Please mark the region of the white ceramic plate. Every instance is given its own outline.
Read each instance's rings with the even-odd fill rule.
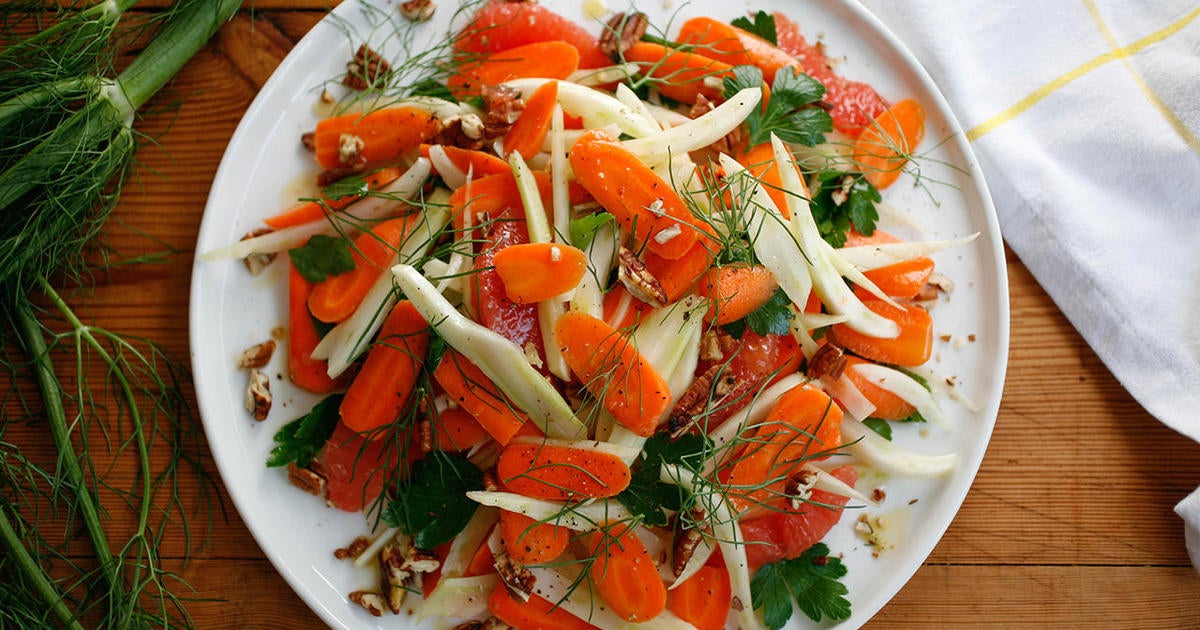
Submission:
[[[943,404],[954,424],[951,430],[911,426],[897,427],[895,442],[925,453],[960,453],[961,464],[953,474],[938,480],[906,480],[867,475],[859,487],[884,486],[888,497],[879,512],[889,515],[888,539],[895,546],[877,557],[850,531],[857,515],[850,511],[826,540],[833,552],[843,554],[854,615],[838,627],[858,627],[876,613],[914,573],[945,531],[964,498],[985,451],[999,405],[1008,346],[1007,282],[998,225],[978,166],[946,102],[909,52],[885,27],[853,0],[782,0],[774,6],[797,21],[810,41],[821,37],[843,76],[871,83],[886,99],[917,98],[929,113],[923,150],[930,150],[922,169],[929,188],[914,187],[907,175],[886,192],[886,199],[927,230],[887,226],[907,238],[947,238],[980,232],[982,236],[970,246],[936,255],[939,269],[957,284],[952,296],[933,309],[937,335],[952,335],[953,342],[937,341],[933,369],[958,381],[958,390],[981,406],[976,413],[947,400]],[[284,471],[263,466],[277,429],[306,411],[317,398],[287,385],[285,351],[278,352],[269,367],[276,403],[265,423],[253,422],[241,404],[247,377],[235,368],[238,354],[286,324],[286,265],[276,264],[260,277],[251,277],[239,261],[196,264],[192,281],[190,335],[197,394],[212,452],[234,503],[262,549],[298,594],[331,626],[346,628],[397,628],[413,624],[408,616],[373,618],[345,598],[348,592],[373,585],[375,576],[334,558],[331,551],[364,531],[363,516],[330,509],[287,483]],[[267,216],[295,201],[299,181],[310,181],[315,169],[298,138],[317,123],[315,107],[323,80],[340,75],[357,44],[346,32],[371,33],[370,43],[389,49],[388,27],[373,28],[358,1],[347,0],[295,47],[250,107],[232,139],[215,179],[198,239],[197,253],[238,240]],[[675,9],[681,18],[705,14],[727,20],[750,11],[750,2],[701,0],[669,9],[675,3],[650,0],[640,8],[661,26]],[[543,0],[545,4],[584,24],[579,2]],[[444,33],[451,11],[444,1],[435,21],[423,27],[430,36]],[[394,2],[384,8],[394,16]]]

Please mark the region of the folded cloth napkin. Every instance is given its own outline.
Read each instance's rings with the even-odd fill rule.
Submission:
[[[975,149],[991,190],[1005,240],[1124,387],[1156,418],[1184,435],[1200,441],[1200,284],[1200,9],[1195,0],[1083,0],[1032,2],[909,0],[862,0],[913,52],[945,94]],[[1186,524],[1192,562],[1200,569],[1200,493],[1199,489],[1176,507]]]

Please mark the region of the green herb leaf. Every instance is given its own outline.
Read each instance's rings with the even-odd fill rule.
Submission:
[[[324,197],[332,200],[336,200],[343,197],[355,197],[362,196],[370,192],[370,187],[366,179],[367,173],[358,173],[340,179],[324,187],[322,191]]]
[[[771,44],[778,45],[775,18],[764,11],[760,10],[754,15],[753,21],[746,17],[735,18],[731,23],[734,26],[754,34],[770,42]]]
[[[585,215],[571,221],[569,225],[569,235],[571,244],[580,249],[586,250],[590,247],[598,230],[605,225],[616,219],[612,214],[605,212],[600,212],[592,214]]]
[[[410,479],[401,484],[397,494],[399,498],[388,505],[384,513],[384,519],[390,525],[401,529],[412,537],[414,546],[424,549],[431,549],[452,539],[465,527],[477,508],[477,504],[464,496],[466,492],[483,489],[483,472],[461,455],[439,451],[433,451],[413,465]]]
[[[790,332],[793,315],[791,308],[791,300],[782,289],[777,289],[767,302],[746,316],[746,325],[755,333],[763,336],[771,334],[782,335]]]
[[[892,428],[889,422],[880,418],[865,418],[862,423],[888,441],[892,441]]]
[[[751,581],[752,606],[756,609],[762,609],[766,626],[772,630],[777,630],[785,625],[792,616],[794,600],[801,612],[814,621],[820,622],[823,618],[836,622],[850,617],[850,603],[846,596],[849,590],[839,581],[848,571],[838,558],[829,556],[829,549],[824,543],[817,543],[798,558],[766,564],[757,571]]]
[[[432,78],[427,78],[412,85],[408,91],[408,96],[422,96],[436,98],[449,101],[456,101],[445,81]]]
[[[339,394],[327,397],[315,405],[308,414],[283,426],[274,436],[275,446],[270,453],[267,460],[267,467],[284,466],[292,462],[301,467],[307,466],[332,435],[339,420],[339,409],[343,396]]]
[[[881,199],[880,193],[862,174],[831,170],[818,173],[815,180],[815,193],[810,201],[810,208],[823,238],[834,247],[844,246],[847,233],[852,227],[868,237],[874,232],[878,218],[877,204]]]
[[[354,269],[355,265],[348,241],[343,238],[317,234],[311,237],[304,246],[289,250],[289,257],[299,273],[310,282],[321,282],[329,276],[342,274]]]
[[[813,105],[825,95],[825,88],[820,82],[805,74],[796,72],[781,71],[776,73],[771,87],[770,98],[765,110],[757,108],[747,117],[746,122],[749,133],[749,146],[769,141],[772,132],[786,142],[810,146],[824,142],[824,134],[833,130],[832,120],[827,111]],[[762,73],[757,67],[743,65],[733,67],[732,74],[724,79],[725,96],[730,97],[741,89],[759,87],[764,84]]]
[[[665,463],[679,465],[696,471],[712,448],[712,443],[706,436],[687,434],[675,440],[671,439],[669,433],[663,432],[648,439],[644,445],[641,459],[635,465],[630,485],[616,497],[634,516],[640,516],[645,524],[653,526],[666,526],[669,521],[666,511],[678,511],[682,505],[683,493],[677,486],[659,481],[661,466]]]

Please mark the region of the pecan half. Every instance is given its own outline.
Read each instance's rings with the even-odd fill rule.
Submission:
[[[676,518],[676,525],[673,539],[672,560],[672,573],[677,577],[681,575],[694,554],[696,549],[703,539],[703,531],[694,524],[703,523],[707,518],[707,514],[703,509],[693,507],[689,512],[689,519]]]
[[[833,343],[826,343],[821,345],[808,362],[807,372],[810,377],[817,379],[827,376],[834,380],[839,379],[846,367],[847,359],[843,350]]]
[[[371,540],[364,536],[357,536],[348,547],[335,549],[334,554],[335,558],[340,560],[349,559],[355,559],[365,551],[370,546]],[[289,465],[294,467],[294,464]]]
[[[274,340],[269,340],[246,349],[239,358],[239,369],[261,368],[266,366],[272,357],[277,345]]]
[[[643,36],[647,30],[649,23],[648,17],[639,11],[628,15],[622,12],[614,15],[607,23],[600,36],[599,47],[601,51],[615,61],[619,61],[626,50],[638,42]]]
[[[414,574],[404,568],[405,557],[403,552],[396,544],[389,542],[383,546],[379,553],[379,559],[381,578],[381,587],[388,607],[394,614],[399,614],[407,594],[406,586],[411,580]]]
[[[681,396],[671,413],[669,421],[669,427],[673,436],[678,436],[691,428],[696,418],[704,416],[714,409],[728,408],[752,390],[755,384],[754,380],[738,377],[722,364],[712,366],[693,381]]]
[[[435,3],[430,0],[408,0],[400,5],[400,12],[403,17],[412,22],[423,22],[429,20],[434,14],[437,7]]]
[[[352,60],[347,65],[347,72],[342,82],[346,86],[356,90],[364,90],[384,79],[391,72],[390,64],[379,54],[363,43],[357,50]]]
[[[626,288],[632,296],[656,308],[661,308],[667,304],[668,297],[662,285],[654,275],[649,272],[644,262],[628,248],[621,246],[618,252],[618,279]]]
[[[519,563],[511,559],[507,553],[502,551],[495,555],[494,565],[503,584],[512,596],[523,602],[528,602],[533,592],[536,581],[535,577],[529,570]]]
[[[405,550],[402,568],[413,573],[432,573],[441,567],[441,560],[437,554],[431,550],[418,548],[410,545]]]
[[[442,129],[430,143],[457,147],[472,150],[477,150],[483,147],[484,143],[483,132],[483,121],[475,114],[470,113],[459,116],[454,116],[443,121]]]
[[[272,405],[272,396],[270,390],[270,379],[265,373],[258,369],[251,368],[249,372],[249,380],[244,402],[246,408],[256,420],[261,421],[266,419]]]
[[[291,484],[315,496],[324,496],[327,482],[325,478],[317,472],[310,469],[297,466],[294,462],[290,462],[287,467],[288,479]]]
[[[363,608],[374,617],[381,617],[385,606],[385,602],[382,596],[378,593],[367,591],[354,591],[349,595],[349,599]]]
[[[251,275],[256,276],[260,274],[276,257],[276,253],[259,253],[246,256],[243,261],[247,269]],[[244,235],[241,240],[245,240],[268,234],[275,230],[268,227],[251,231]]]
[[[511,127],[520,116],[526,104],[520,96],[520,91],[509,86],[482,86],[481,95],[484,102],[485,114],[483,121],[483,135],[485,140],[491,140],[503,136]]]

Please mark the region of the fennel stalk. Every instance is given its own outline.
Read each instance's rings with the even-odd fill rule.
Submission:
[[[63,13],[53,26],[0,47],[0,273],[0,312],[10,325],[0,335],[13,335],[26,360],[2,362],[14,382],[26,372],[37,385],[40,404],[35,408],[17,394],[28,418],[44,421],[58,456],[53,470],[40,469],[4,437],[15,418],[6,404],[0,417],[0,569],[0,625],[136,627],[189,625],[186,610],[167,582],[175,579],[162,565],[156,545],[168,520],[177,519],[187,528],[174,479],[180,462],[191,458],[184,450],[183,424],[191,418],[179,385],[180,364],[151,342],[139,342],[85,324],[55,288],[51,277],[78,285],[89,270],[85,254],[117,201],[123,177],[138,145],[133,125],[137,111],[151,99],[241,6],[240,0],[178,0],[157,20],[161,25],[147,47],[116,78],[109,78],[121,18],[135,0],[106,0],[83,10]],[[112,457],[130,453],[138,474],[131,490],[117,490],[104,480],[88,443],[88,427],[104,412],[124,422],[127,432]],[[79,568],[38,533],[38,501],[82,524],[98,566],[94,572]],[[136,516],[134,534],[114,548],[104,527],[110,513],[100,502],[100,488],[116,493]],[[168,464],[156,474],[150,463],[151,445],[161,435],[171,451]],[[59,581],[49,577],[44,555],[66,561],[77,574]],[[88,389],[85,364],[90,356],[105,368],[105,386]],[[74,392],[63,386],[58,369],[74,370]],[[155,501],[164,487],[171,494],[165,507]],[[102,409],[105,395],[116,399],[115,411]],[[34,300],[50,304],[50,312],[39,311]],[[34,11],[31,4],[3,10]],[[155,510],[161,511],[162,523],[151,522]],[[65,332],[51,330],[52,317]],[[155,421],[165,417],[166,429]]]

